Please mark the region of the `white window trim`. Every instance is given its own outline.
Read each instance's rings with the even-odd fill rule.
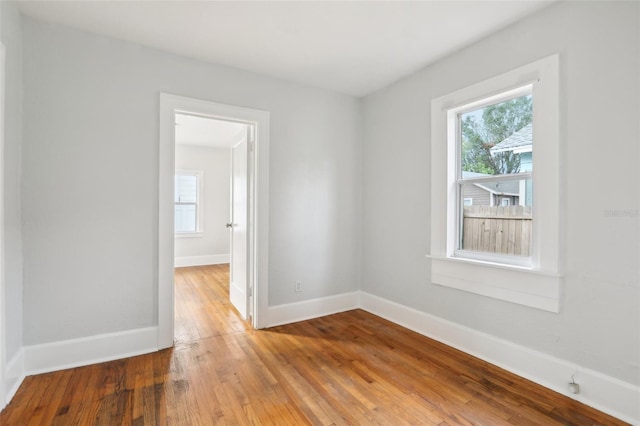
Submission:
[[[196,232],[175,232],[175,238],[194,238],[203,237],[204,233],[203,224],[204,210],[203,193],[204,173],[200,170],[191,170],[175,169],[175,175],[195,175],[197,178],[197,191],[196,214]]]
[[[532,307],[552,312],[559,312],[562,276],[559,263],[560,245],[560,167],[559,118],[559,55],[553,55],[431,101],[431,253],[427,256],[431,261],[431,282],[437,284]],[[456,184],[456,156],[448,154],[453,140],[455,145],[456,127],[449,125],[450,110],[476,102],[482,103],[488,98],[529,84],[533,84],[534,110],[533,130],[536,138],[535,157],[544,163],[544,173],[532,173],[535,201],[533,207],[532,253],[530,266],[507,265],[486,260],[455,257],[457,213]]]

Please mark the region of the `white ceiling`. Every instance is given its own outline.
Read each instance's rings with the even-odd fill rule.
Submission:
[[[222,148],[230,148],[234,139],[246,125],[244,124],[225,121],[191,115],[181,114],[176,114],[175,140],[176,144],[181,144]]]
[[[209,62],[221,64],[304,84],[358,96],[369,94],[459,49],[548,5],[553,1],[539,0],[463,1],[451,0],[406,2],[402,1],[188,1],[184,0],[162,1],[87,1],[41,1],[19,0],[19,7],[25,15],[153,47]]]

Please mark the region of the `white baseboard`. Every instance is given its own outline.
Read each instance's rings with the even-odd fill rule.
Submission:
[[[174,262],[174,266],[177,267],[200,266],[204,265],[225,264],[230,262],[230,254],[220,254],[218,255],[207,255],[184,257],[176,257]]]
[[[359,307],[359,292],[352,292],[315,299],[269,307],[268,316],[267,327],[269,327],[296,322],[307,320],[350,310],[355,309]]]
[[[87,337],[24,347],[24,364],[27,374],[37,374],[93,364],[157,351],[158,331],[157,327],[146,328],[98,335]]]
[[[4,387],[6,394],[4,395],[0,395],[0,411],[4,408],[13,397],[22,383],[26,376],[25,361],[25,353],[22,347],[15,356],[7,363],[5,373],[5,382]]]
[[[532,381],[632,424],[640,424],[640,387],[580,366],[446,320],[364,292],[352,292],[316,299],[269,307],[267,323],[269,327],[306,320],[359,308],[381,317],[505,369]],[[5,377],[6,401],[10,401],[26,375],[42,373],[107,361],[157,351],[158,327],[140,329],[26,347],[13,357],[7,365]],[[574,395],[568,391],[568,383],[573,376],[580,385],[580,394]]]
[[[532,381],[632,424],[640,424],[640,387],[583,367],[478,331],[375,296],[365,292],[360,292],[360,307],[364,310],[491,363]],[[580,386],[580,394],[575,395],[569,392],[568,385],[572,375]]]

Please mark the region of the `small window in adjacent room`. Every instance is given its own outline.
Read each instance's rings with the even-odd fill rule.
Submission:
[[[554,55],[432,100],[431,105],[431,238],[430,266],[431,283],[554,312],[559,312],[561,275],[559,256],[561,240],[560,205],[559,78],[559,58]]]
[[[201,231],[201,219],[202,215],[201,190],[202,172],[196,172],[176,171],[175,178],[175,195],[174,199],[175,207],[175,217],[174,228],[176,234],[193,234]]]

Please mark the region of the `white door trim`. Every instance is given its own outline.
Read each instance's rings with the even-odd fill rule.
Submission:
[[[254,254],[249,265],[249,276],[253,281],[254,294],[253,323],[254,328],[265,328],[268,324],[268,216],[269,112],[161,93],[160,97],[159,174],[158,263],[158,348],[173,347],[174,331],[174,272],[173,191],[175,164],[175,112],[185,112],[223,120],[241,122],[255,125],[257,130],[251,174],[255,190],[252,194],[253,214],[253,237],[250,243]]]
[[[0,42],[0,410],[2,410],[7,402],[7,398],[5,386],[6,360],[6,332],[5,287],[5,252],[4,241],[5,237],[4,228],[4,159],[4,141],[5,123],[4,119],[5,113],[5,46]]]

